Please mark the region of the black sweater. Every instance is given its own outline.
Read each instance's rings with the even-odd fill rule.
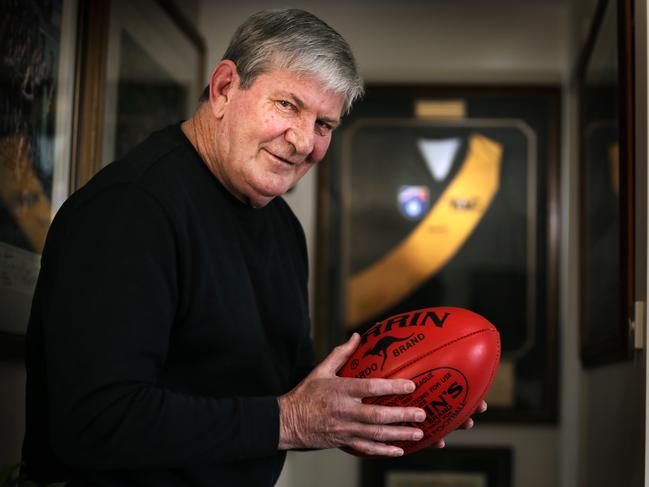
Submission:
[[[68,480],[70,485],[115,486],[273,486],[282,467],[285,454],[278,452],[279,414],[276,397],[292,388],[314,365],[309,333],[306,248],[302,228],[284,201],[278,197],[263,209],[253,209],[236,200],[207,169],[177,124],[156,133],[120,161],[110,164],[61,207],[48,235],[27,334],[27,402],[26,435],[23,449],[24,471],[38,481]]]

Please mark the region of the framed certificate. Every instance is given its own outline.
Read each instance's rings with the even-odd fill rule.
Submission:
[[[391,87],[369,87],[366,96],[336,135],[328,159],[319,172],[319,221],[316,314],[316,343],[322,354],[354,331],[360,331],[388,316],[430,306],[456,306],[470,309],[488,318],[500,331],[503,347],[502,363],[488,399],[490,407],[484,419],[544,421],[556,420],[557,220],[557,185],[559,92],[558,88],[512,88]]]

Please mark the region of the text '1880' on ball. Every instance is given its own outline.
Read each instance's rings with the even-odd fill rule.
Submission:
[[[487,319],[469,310],[451,307],[432,307],[392,316],[376,324],[363,334],[358,348],[338,373],[343,377],[370,378],[403,378],[412,380],[416,385],[416,391],[410,394],[366,398],[364,402],[391,406],[418,407],[426,410],[426,421],[408,425],[423,429],[424,437],[421,441],[402,441],[389,443],[404,449],[404,453],[410,453],[434,443],[459,427],[470,417],[487,393],[493,382],[499,362],[501,349],[499,333]],[[348,449],[353,454],[359,453]]]

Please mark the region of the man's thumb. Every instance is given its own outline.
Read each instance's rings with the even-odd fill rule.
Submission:
[[[344,365],[357,348],[360,342],[360,334],[354,332],[348,341],[334,348],[329,355],[325,358],[321,364],[321,367],[327,371],[330,375],[335,375],[340,368]]]

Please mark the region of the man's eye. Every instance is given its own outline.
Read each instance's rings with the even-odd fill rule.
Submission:
[[[326,134],[332,131],[333,129],[331,125],[329,123],[321,121],[317,122],[318,131],[323,134]]]
[[[294,110],[295,108],[295,106],[290,102],[286,100],[277,100],[278,106],[279,104],[282,108],[290,110]]]

